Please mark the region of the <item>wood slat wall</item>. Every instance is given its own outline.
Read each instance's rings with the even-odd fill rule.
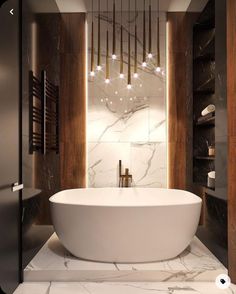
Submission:
[[[72,188],[85,187],[86,183],[86,25],[85,27],[86,17],[85,13],[63,13],[62,15],[60,49],[60,57],[61,61],[60,74],[61,72],[60,93],[61,100],[60,109],[60,171],[61,189],[67,189]]]
[[[192,27],[198,15],[195,13],[172,12],[167,14],[168,28],[168,84],[168,113],[169,119],[168,138],[169,176],[169,188],[184,189],[190,189],[192,181]]]
[[[236,0],[227,0],[227,86],[228,120],[228,265],[229,275],[233,283],[236,283],[236,77],[236,10]]]

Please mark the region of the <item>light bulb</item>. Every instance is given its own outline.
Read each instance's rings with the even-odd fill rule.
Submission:
[[[114,54],[112,54],[112,59],[115,60],[117,59],[117,56]]]
[[[148,64],[144,61],[142,64],[143,67],[146,67],[147,65]]]
[[[109,84],[110,83],[110,79],[108,78],[106,78],[105,81],[106,84]]]
[[[134,99],[131,97],[130,100],[131,101]]]
[[[110,102],[111,106],[113,103],[111,100]]]
[[[161,68],[159,66],[156,68],[156,72],[161,72]]]
[[[124,98],[120,98],[120,101],[124,100],[122,99]]]
[[[148,56],[149,60],[150,59],[153,57],[152,53],[149,53]]]
[[[101,102],[104,102],[104,99],[101,99]]]
[[[118,91],[115,91],[115,95],[118,95]]]
[[[97,68],[98,72],[99,71],[102,69],[101,65],[98,65]]]
[[[133,77],[136,78],[138,78],[138,73],[134,73]]]
[[[120,73],[120,78],[123,79],[124,78],[124,74],[122,73]]]
[[[127,89],[131,89],[132,87],[131,83],[130,85],[129,83],[127,86]]]
[[[95,72],[93,71],[91,71],[90,74],[91,77],[94,77],[95,76]]]

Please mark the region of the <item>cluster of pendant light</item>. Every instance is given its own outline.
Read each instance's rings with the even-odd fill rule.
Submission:
[[[106,52],[105,75],[105,83],[108,84],[110,83],[110,58],[111,56],[112,60],[117,60],[116,47],[116,0],[113,0],[113,15],[112,24],[113,28],[112,45],[112,51],[110,56],[109,41],[109,33],[108,0],[106,0],[107,10],[106,39]],[[143,0],[143,49],[142,66],[143,68],[147,67],[147,59],[153,59],[152,42],[152,16],[151,18],[152,9],[151,0],[149,0],[149,7],[148,12],[149,16],[148,31],[148,52],[146,49],[146,0]],[[121,15],[120,32],[120,49],[119,56],[120,68],[120,72],[119,76],[122,80],[125,77],[124,72],[124,63],[123,40],[124,35],[123,18],[123,0],[120,0],[120,11]],[[128,0],[128,63],[127,86],[128,90],[132,88],[131,79],[131,21],[130,15],[131,13],[130,4],[131,0]],[[138,43],[137,10],[137,0],[133,0],[135,1],[135,13],[134,36],[134,71],[133,76],[135,79],[138,78]],[[102,0],[98,0],[98,8],[97,29],[98,33],[97,44],[97,64],[96,68],[98,72],[102,70],[101,59],[101,20],[100,1]],[[160,28],[159,5],[159,0],[157,0],[157,29],[156,27],[157,35],[156,58],[156,71],[157,73],[161,72],[160,51]],[[92,1],[92,13],[91,36],[91,61],[90,76],[93,77],[95,76],[95,64],[94,55],[95,51],[94,36],[94,11],[93,0]]]

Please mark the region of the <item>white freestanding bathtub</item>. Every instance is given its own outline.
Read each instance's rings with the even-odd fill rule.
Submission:
[[[134,263],[137,262],[149,262],[174,258],[184,250],[190,243],[196,232],[199,220],[202,200],[197,196],[189,192],[178,190],[151,188],[89,188],[87,189],[77,189],[61,191],[50,198],[50,202],[52,218],[55,230],[62,244],[74,255],[83,259],[106,262]]]

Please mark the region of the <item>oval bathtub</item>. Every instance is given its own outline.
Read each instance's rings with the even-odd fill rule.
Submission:
[[[55,230],[62,244],[74,255],[80,258],[89,260],[107,262],[133,263],[140,262],[149,262],[174,258],[184,250],[190,243],[196,232],[199,220],[202,200],[197,196],[189,192],[178,190],[151,188],[89,188],[87,189],[75,189],[62,191],[54,195],[50,198],[50,202],[52,218]]]

